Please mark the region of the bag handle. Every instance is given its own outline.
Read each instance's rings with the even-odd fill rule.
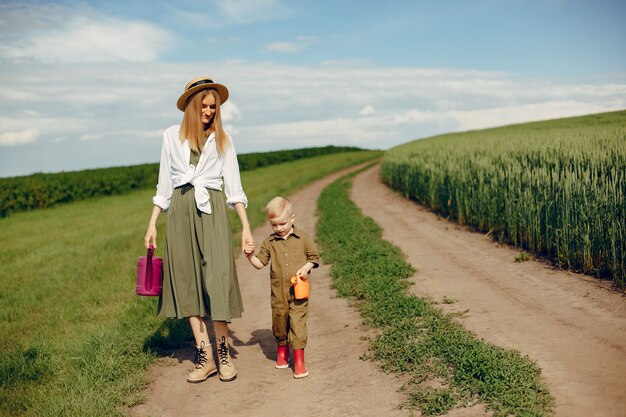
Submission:
[[[145,289],[150,292],[152,289],[152,278],[153,274],[152,267],[152,258],[154,254],[155,249],[152,243],[150,243],[148,249],[147,248],[146,270],[145,281],[148,286],[149,284],[149,287]]]

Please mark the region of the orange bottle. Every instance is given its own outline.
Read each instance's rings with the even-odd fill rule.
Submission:
[[[291,281],[293,288],[294,286],[294,291],[295,299],[308,299],[310,292],[310,284],[305,276],[301,276],[296,275],[291,277]]]

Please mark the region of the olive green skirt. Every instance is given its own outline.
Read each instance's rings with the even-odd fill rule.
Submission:
[[[222,192],[209,189],[212,214],[208,215],[199,211],[196,206],[193,186],[186,184],[174,190],[168,211],[166,230],[166,244],[163,267],[164,271],[163,287],[158,306],[159,315],[167,317],[183,318],[191,316],[200,316],[214,320],[230,322],[232,318],[241,318],[243,307],[235,265],[230,225],[224,196]]]

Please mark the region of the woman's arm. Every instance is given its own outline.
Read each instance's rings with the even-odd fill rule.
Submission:
[[[156,195],[152,199],[153,204],[159,206],[164,211],[168,209],[173,191],[172,174],[172,170],[170,158],[170,152],[168,142],[168,135],[172,128],[168,128],[163,134],[163,141],[159,169],[157,189]]]
[[[157,240],[157,234],[156,223],[162,210],[160,206],[154,205],[148,226],[147,231],[144,238],[144,243],[146,248],[148,248],[151,242],[156,249],[157,245],[156,238]]]
[[[248,245],[252,245],[254,248],[254,242],[250,228],[244,203],[240,202],[234,203],[234,207],[239,217],[240,221],[242,225],[242,251],[244,251]]]
[[[236,153],[232,140],[229,136],[229,142],[224,152],[223,159],[222,175],[224,182],[224,189],[226,196],[226,202],[229,208],[235,208],[236,203],[242,202],[245,208],[248,204],[248,200],[243,188]]]

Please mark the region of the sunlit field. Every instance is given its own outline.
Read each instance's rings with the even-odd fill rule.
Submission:
[[[386,153],[381,169],[383,180],[389,185],[446,217],[471,226],[496,238],[553,260],[560,267],[613,279],[616,286],[623,288],[625,283],[626,239],[626,111],[595,115],[446,135],[416,141],[391,149]]]

